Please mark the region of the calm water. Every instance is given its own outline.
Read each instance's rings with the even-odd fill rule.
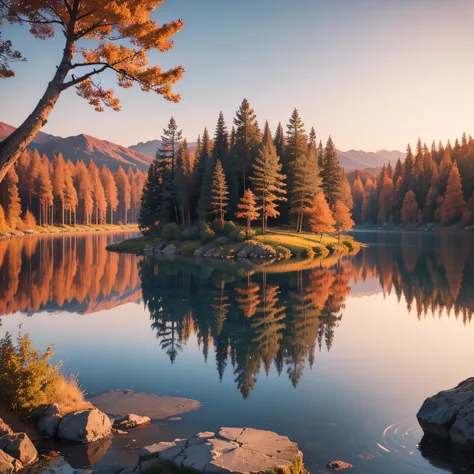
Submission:
[[[134,463],[137,446],[225,426],[249,426],[277,431],[300,443],[310,473],[324,473],[326,463],[339,458],[355,465],[351,473],[410,473],[473,472],[474,456],[455,454],[424,439],[414,417],[424,398],[473,375],[474,324],[471,320],[474,303],[474,243],[468,235],[357,233],[355,237],[370,245],[353,258],[332,258],[303,265],[288,263],[251,268],[228,262],[156,261],[105,252],[107,242],[124,238],[118,234],[30,237],[0,243],[0,334],[17,331],[19,322],[30,333],[35,345],[44,348],[54,341],[57,359],[63,360],[65,368],[79,374],[82,385],[90,394],[118,388],[193,398],[202,402],[202,409],[183,415],[180,421],[155,422],[148,430],[137,430],[91,453],[82,447],[62,451],[73,468],[85,467],[87,457],[99,472],[117,471],[117,467]]]

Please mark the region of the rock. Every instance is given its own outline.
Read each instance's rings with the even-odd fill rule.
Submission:
[[[271,471],[276,472],[283,471],[298,474],[303,472],[303,457],[296,443],[291,442],[288,438],[269,431],[257,430],[250,428],[221,428],[217,434],[210,432],[199,433],[188,439],[177,439],[173,442],[164,442],[155,444],[142,449],[140,453],[140,458],[142,462],[146,460],[157,460],[171,462],[178,468],[190,468],[204,472],[217,472],[233,474]]]
[[[213,242],[214,244],[221,245],[229,244],[230,242],[228,238],[224,236],[223,236],[216,238]]]
[[[0,417],[0,437],[7,435],[11,435],[13,434],[13,430],[11,429],[9,425],[7,425]]]
[[[128,433],[129,432],[118,429],[113,428],[112,430],[112,434],[119,435],[128,435]]]
[[[115,420],[113,424],[113,428],[118,429],[124,429],[126,430],[141,425],[151,422],[151,418],[144,416],[140,416],[133,414],[129,414],[124,417]]]
[[[23,469],[22,463],[18,460],[14,458],[2,450],[0,450],[0,473],[5,474],[15,473]]]
[[[44,415],[42,416],[49,417],[50,417],[54,415],[59,415],[60,413],[59,406],[55,403],[54,403],[47,406],[44,411]]]
[[[38,422],[37,426],[40,436],[44,438],[56,438],[58,430],[59,425],[62,419],[62,417],[58,414],[54,414],[50,416],[43,416]]]
[[[177,250],[176,246],[174,244],[170,244],[166,246],[162,251],[163,254],[169,254],[167,255],[174,254],[175,254]]]
[[[336,471],[339,471],[351,468],[353,467],[352,465],[343,461],[340,461],[336,460],[338,461],[333,461],[329,463],[328,463],[327,467],[332,469]]]
[[[58,438],[76,442],[87,443],[93,442],[105,438],[111,434],[112,426],[110,419],[103,413],[96,409],[89,409],[67,415],[62,420],[59,425],[58,432]]]
[[[20,461],[23,466],[27,466],[35,462],[38,458],[38,452],[28,436],[24,433],[16,433],[16,434],[5,436],[0,439],[0,449],[14,458]]]
[[[452,438],[452,434],[454,434],[454,442],[462,444],[468,444],[470,439],[474,440],[474,425],[469,429],[469,420],[473,419],[467,408],[471,403],[471,409],[474,410],[474,378],[470,378],[461,383],[456,387],[452,389],[442,391],[432,397],[426,399],[418,413],[417,418],[421,427],[426,434],[431,434],[446,439]],[[455,424],[454,433],[451,432]]]
[[[149,247],[143,249],[143,254],[147,256],[149,256],[153,255],[153,248]]]
[[[155,253],[159,253],[163,251],[163,250],[166,246],[167,245],[166,242],[162,241],[157,245],[153,249]]]
[[[207,252],[208,248],[204,247],[202,247],[197,249],[196,249],[193,254],[193,255],[198,257],[202,256]]]
[[[474,446],[474,402],[472,402],[461,410],[459,412],[453,425],[451,429],[451,439],[455,444],[470,446]]]
[[[205,257],[213,257],[214,251],[217,250],[213,247],[214,248],[210,248],[206,249],[206,252],[202,255]]]

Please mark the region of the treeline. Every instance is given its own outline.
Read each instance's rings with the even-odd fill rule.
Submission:
[[[474,139],[464,133],[461,140],[456,139],[454,146],[448,141],[445,147],[440,141],[437,147],[434,141],[430,149],[419,138],[414,154],[409,144],[406,157],[403,162],[399,159],[394,167],[390,164],[384,166],[378,177],[367,171],[356,170],[351,179],[351,185],[353,201],[353,216],[356,224],[386,224],[431,225],[450,226],[457,225],[468,226],[474,224]]]
[[[99,170],[92,158],[87,165],[81,160],[76,163],[64,159],[60,153],[52,161],[45,155],[41,156],[37,151],[26,150],[5,178],[0,184],[0,231],[9,229],[25,231],[33,229],[38,225],[111,224],[115,222],[128,223],[137,221],[140,205],[140,199],[146,175],[137,169],[129,168],[127,173],[121,165],[114,173],[105,165]]]
[[[176,122],[172,117],[163,134],[161,145],[149,170],[143,192],[139,223],[143,233],[158,233],[166,223],[176,223],[182,230],[191,228],[198,222],[216,221],[223,227],[224,219],[242,219],[246,221],[249,229],[253,221],[260,219],[263,233],[270,219],[279,224],[294,223],[296,231],[310,229],[316,232],[327,232],[345,230],[351,226],[350,209],[352,205],[352,197],[349,183],[340,166],[336,148],[330,136],[324,148],[322,141],[318,141],[313,127],[308,134],[297,110],[293,111],[285,132],[280,122],[273,136],[267,122],[261,131],[255,112],[245,98],[236,113],[230,134],[221,111],[212,141],[206,127],[199,138],[195,154],[191,155]]]

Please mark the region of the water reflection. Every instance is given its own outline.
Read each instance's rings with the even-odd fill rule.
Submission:
[[[141,298],[140,280],[135,256],[121,255],[106,251],[106,245],[111,241],[121,237],[116,234],[99,233],[95,234],[52,236],[31,236],[0,241],[0,316],[14,313],[19,311],[30,314],[42,311],[56,311],[60,310],[83,314],[88,314],[107,309],[129,302],[139,302]]]

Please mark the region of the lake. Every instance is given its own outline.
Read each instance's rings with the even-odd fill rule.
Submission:
[[[356,232],[355,238],[369,245],[354,256],[299,263],[289,262],[253,266],[224,262],[188,260],[152,260],[104,251],[107,244],[125,238],[125,233],[26,237],[0,242],[0,336],[9,331],[17,334],[19,323],[30,334],[34,345],[43,349],[54,342],[57,360],[62,360],[65,369],[79,375],[81,385],[90,395],[117,388],[200,400],[202,407],[174,421],[155,422],[147,429],[138,429],[104,444],[100,452],[90,453],[86,447],[63,447],[63,456],[75,470],[90,464],[98,472],[117,472],[118,467],[135,464],[138,446],[228,426],[248,426],[276,431],[299,443],[310,474],[327,472],[326,463],[338,458],[354,465],[351,474],[473,472],[474,455],[458,456],[424,438],[415,416],[424,399],[473,375],[474,345],[474,255],[473,236],[447,233],[410,233]]]

